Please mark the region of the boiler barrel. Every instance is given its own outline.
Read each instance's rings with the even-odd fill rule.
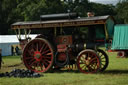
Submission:
[[[63,13],[61,14],[53,14],[45,15],[41,15],[40,17],[42,21],[51,20],[55,20],[68,19],[73,19],[78,17],[78,14],[76,13]]]

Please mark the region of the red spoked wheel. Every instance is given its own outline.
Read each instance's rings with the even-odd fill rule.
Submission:
[[[101,62],[100,58],[95,51],[91,50],[84,50],[80,52],[77,59],[77,66],[80,71],[87,74],[90,73],[96,73],[100,70]]]
[[[49,70],[52,66],[54,58],[53,56],[54,56],[52,47],[46,39],[43,39],[38,38],[31,40],[25,47],[23,53],[23,61],[26,67],[30,70],[37,72],[45,72]]]

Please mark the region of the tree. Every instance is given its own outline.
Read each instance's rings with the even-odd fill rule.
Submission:
[[[90,3],[91,7],[91,9],[89,9],[95,13],[95,16],[110,15],[114,16],[116,13],[115,8],[116,7],[110,4],[107,5],[98,3]]]
[[[11,17],[10,17],[13,10],[13,8],[15,8],[17,4],[16,5],[16,0],[1,0],[0,3],[0,7],[1,5],[0,10],[0,25],[2,29],[1,30],[0,34],[7,34],[8,32],[7,31],[10,26],[11,20],[12,20]]]
[[[117,12],[116,19],[117,23],[124,24],[122,23],[128,24],[128,0],[124,0],[120,1],[116,6],[116,10]]]
[[[88,0],[65,0],[64,3],[66,7],[65,6],[65,10],[67,10],[67,12],[73,12],[80,13],[78,14],[82,17],[86,16],[86,14],[89,9],[89,4]]]
[[[86,17],[87,12],[91,11],[95,13],[95,16],[108,15],[110,15],[115,16],[115,17],[119,24],[120,23],[128,23],[128,16],[127,18],[128,12],[128,0],[122,0],[115,6],[111,5],[107,5],[96,3],[90,2],[87,0],[0,0],[0,25],[2,29],[0,29],[0,34],[8,34],[8,30],[9,32],[9,34],[13,34],[12,30],[10,28],[11,24],[18,21],[31,21],[40,20],[40,15],[48,14],[63,13],[71,12],[75,12],[79,13],[81,17]]]

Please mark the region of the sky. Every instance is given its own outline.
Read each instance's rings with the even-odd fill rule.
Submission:
[[[90,0],[88,1],[94,2],[106,4],[111,4],[116,5],[117,4],[119,0]]]

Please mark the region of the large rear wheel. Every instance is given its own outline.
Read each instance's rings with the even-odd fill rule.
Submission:
[[[25,47],[23,51],[23,61],[26,67],[30,70],[37,72],[46,72],[52,67],[54,58],[53,50],[51,44],[45,39],[38,38],[31,40]]]
[[[80,71],[84,73],[96,73],[100,70],[101,62],[100,58],[95,51],[88,49],[81,51],[78,56],[77,61],[77,66]]]

